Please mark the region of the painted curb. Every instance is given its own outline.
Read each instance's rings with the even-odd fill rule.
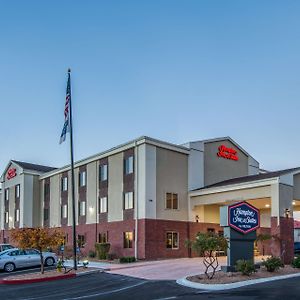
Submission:
[[[24,279],[16,280],[4,279],[0,281],[0,284],[23,284],[41,282],[51,281],[63,279],[75,278],[76,276],[77,275],[73,273],[71,274],[67,274],[63,275],[55,276],[44,278]]]
[[[176,280],[176,283],[180,285],[196,289],[199,289],[209,291],[219,291],[233,289],[246,286],[262,283],[274,281],[284,279],[292,278],[296,277],[300,277],[300,273],[296,273],[292,274],[277,276],[265,278],[255,279],[242,281],[233,283],[223,284],[203,284],[194,282],[187,280],[189,276]]]

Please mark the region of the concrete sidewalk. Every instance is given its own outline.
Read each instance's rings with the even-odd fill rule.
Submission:
[[[132,267],[126,266],[118,268],[118,265],[115,265],[108,273],[123,275],[145,279],[154,280],[176,280],[184,277],[190,275],[195,275],[199,274],[204,273],[205,269],[202,256],[195,258],[188,258],[172,259],[156,261],[146,262],[142,263],[138,265],[140,263],[131,263]],[[226,265],[227,261],[227,257],[219,257],[219,264],[218,271],[222,265]],[[255,257],[255,262],[260,262],[262,259],[261,255],[260,257]]]
[[[204,273],[205,269],[202,256],[195,258],[189,258],[169,259],[153,261],[143,261],[132,263],[127,263],[123,264],[113,263],[99,262],[89,261],[88,267],[98,268],[109,273],[122,275],[145,279],[152,280],[176,280],[184,277],[190,275],[194,275]],[[219,262],[219,266],[218,271],[222,265],[226,265],[227,257],[218,257]],[[71,267],[73,266],[73,261],[65,261],[65,265]],[[263,257],[259,256],[255,258],[255,262],[260,262]],[[82,264],[77,265],[82,267]]]

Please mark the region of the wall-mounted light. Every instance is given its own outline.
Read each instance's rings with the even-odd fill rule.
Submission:
[[[13,219],[12,217],[9,217],[9,218],[10,223]]]
[[[89,211],[90,213],[94,213],[94,207],[89,207]]]
[[[289,218],[290,216],[290,211],[291,213],[290,209],[286,208],[284,213],[286,218]]]
[[[195,217],[195,220],[198,224],[199,220],[199,216],[197,214]]]
[[[296,201],[293,201],[292,204],[295,205],[296,205]]]
[[[265,207],[268,208],[270,207],[270,204],[266,204]]]

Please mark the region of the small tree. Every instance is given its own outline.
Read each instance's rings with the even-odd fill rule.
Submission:
[[[219,251],[226,251],[228,244],[226,238],[225,238],[214,233],[198,233],[195,240],[190,242],[189,243],[194,251],[200,256],[203,256],[203,263],[206,269],[205,273],[208,279],[212,279],[215,273],[215,272],[219,265],[218,258]]]
[[[44,262],[43,255],[42,251],[50,247],[56,247],[62,244],[64,240],[64,235],[60,230],[45,228],[38,227],[34,228],[25,228],[15,229],[11,230],[11,236],[20,249],[33,248],[39,250],[40,255],[41,269],[41,273],[44,274]]]

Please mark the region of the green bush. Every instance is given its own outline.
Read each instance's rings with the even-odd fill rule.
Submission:
[[[273,272],[278,270],[280,268],[285,266],[279,257],[273,257],[273,256],[263,261],[262,265],[265,266],[268,272]]]
[[[134,256],[130,256],[128,257],[120,257],[120,263],[131,263],[136,261],[136,258]]]
[[[256,272],[255,266],[253,262],[249,260],[241,260],[243,259],[236,261],[236,270],[244,275],[250,276],[252,273]]]
[[[95,251],[91,250],[88,252],[88,256],[91,258],[95,258],[96,256],[96,255]]]
[[[108,243],[96,243],[95,246],[97,254],[98,259],[107,259],[108,253],[110,249],[110,244]]]
[[[292,262],[292,266],[295,268],[300,268],[300,256],[298,255],[297,255]]]

